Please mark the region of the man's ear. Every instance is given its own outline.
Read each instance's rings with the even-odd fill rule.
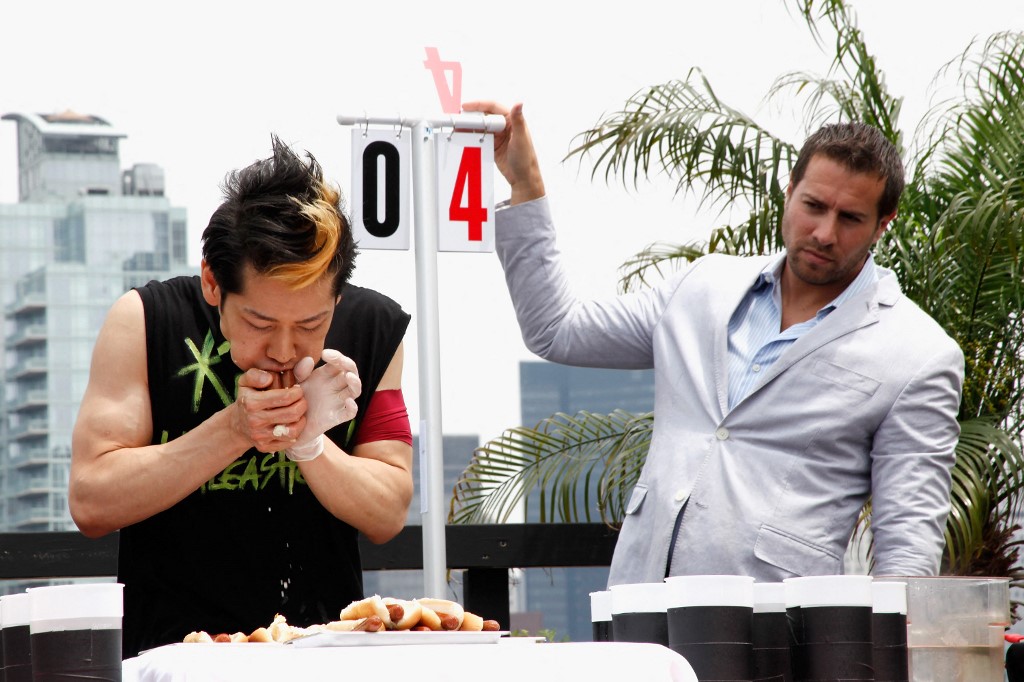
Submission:
[[[201,282],[203,295],[206,302],[213,307],[219,307],[222,301],[222,291],[215,278],[211,268],[208,265],[204,259],[201,263]]]
[[[876,230],[872,244],[875,244],[886,230],[891,222],[896,216],[896,212],[895,211],[890,214],[884,216],[879,220],[879,224]]]

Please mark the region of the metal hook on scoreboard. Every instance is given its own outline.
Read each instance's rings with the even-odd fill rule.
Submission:
[[[485,141],[487,132],[486,113],[482,112],[478,112],[481,117],[481,137],[479,141],[481,145]]]
[[[396,134],[396,139],[401,139],[404,121],[402,117],[400,112],[399,112],[395,126]]]
[[[364,109],[364,119],[363,136],[364,138],[368,136],[368,129],[369,121],[368,116]]]
[[[455,131],[454,117],[450,116],[451,129],[447,137],[447,142],[451,142],[453,136]]]

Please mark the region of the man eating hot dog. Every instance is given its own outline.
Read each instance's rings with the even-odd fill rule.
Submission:
[[[194,629],[216,632],[252,631],[277,612],[299,626],[336,619],[341,608],[363,595],[357,532],[374,542],[386,542],[402,528],[412,494],[410,426],[401,390],[402,340],[410,318],[393,300],[348,283],[357,251],[336,189],[324,181],[321,168],[311,154],[304,160],[274,136],[272,156],[228,175],[224,199],[203,233],[201,275],[151,283],[127,292],[112,306],[95,346],[88,384],[74,430],[69,500],[72,516],[83,533],[93,538],[120,529],[118,579],[125,584],[123,646],[125,658],[147,648],[177,641]]]

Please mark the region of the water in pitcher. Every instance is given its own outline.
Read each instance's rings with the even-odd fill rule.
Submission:
[[[979,645],[977,646],[913,646],[909,648],[910,656],[910,677],[915,682],[1003,682],[1004,676],[1003,648]]]

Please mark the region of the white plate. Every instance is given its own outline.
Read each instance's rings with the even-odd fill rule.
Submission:
[[[436,631],[424,632],[402,631],[386,631],[373,633],[363,632],[319,632],[288,641],[284,644],[296,647],[333,647],[356,646],[451,644],[495,644],[502,636],[507,635],[509,631]]]

